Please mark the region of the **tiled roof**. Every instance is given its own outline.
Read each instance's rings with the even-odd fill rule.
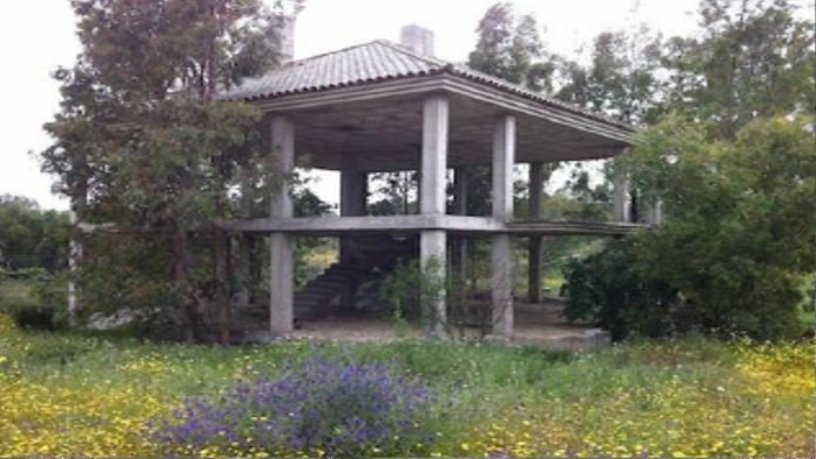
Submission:
[[[629,130],[634,130],[631,125],[549,98],[516,85],[472,69],[462,64],[455,64],[433,57],[420,55],[402,46],[383,40],[379,40],[288,63],[259,77],[248,78],[222,95],[223,100],[255,100],[330,89],[380,81],[447,73],[461,77],[550,106],[559,108]]]

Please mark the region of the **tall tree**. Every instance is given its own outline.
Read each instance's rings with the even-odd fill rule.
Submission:
[[[62,110],[46,128],[56,139],[55,144],[43,152],[44,169],[59,176],[61,191],[73,199],[83,221],[110,220],[120,227],[149,231],[156,238],[166,238],[173,252],[170,286],[192,329],[198,328],[210,301],[202,285],[212,281],[213,271],[200,266],[199,234],[206,231],[215,238],[216,247],[224,247],[224,235],[213,222],[237,211],[228,191],[250,175],[250,183],[268,186],[273,180],[270,167],[260,169],[257,164],[272,164],[258,133],[259,112],[249,105],[216,101],[217,91],[276,63],[276,21],[284,8],[300,8],[298,0],[287,6],[280,0],[269,10],[261,0],[74,0],[72,4],[79,21],[79,37],[83,48],[75,67],[55,74],[62,84]],[[220,285],[216,297],[220,310],[223,335],[226,308],[225,285]]]
[[[731,139],[740,128],[756,118],[783,115],[812,110],[816,105],[816,51],[814,47],[814,24],[811,13],[805,20],[799,17],[796,5],[787,0],[701,0],[699,12],[702,37],[689,39],[674,38],[666,62],[672,76],[673,108],[682,110],[697,119],[716,122],[718,134]]]
[[[478,37],[476,48],[469,54],[468,65],[472,68],[516,84],[522,85],[534,91],[552,92],[552,78],[555,67],[553,57],[544,49],[536,19],[531,14],[516,16],[512,4],[508,2],[498,2],[490,7],[480,21],[476,30]]]
[[[574,61],[562,60],[559,69],[559,79],[562,83],[556,95],[559,98],[630,123],[640,123],[650,121],[654,110],[659,103],[659,82],[658,73],[661,67],[661,51],[662,41],[659,35],[643,26],[634,31],[602,32],[595,37],[589,64],[585,66]]]

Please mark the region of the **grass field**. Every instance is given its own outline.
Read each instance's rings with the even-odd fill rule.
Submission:
[[[170,412],[188,394],[221,394],[241,379],[280,374],[284,365],[320,355],[327,359],[386,363],[399,373],[415,376],[441,392],[447,405],[445,422],[434,427],[437,444],[421,445],[405,454],[482,457],[500,452],[512,457],[629,456],[640,454],[656,457],[743,456],[808,457],[814,454],[815,377],[812,344],[761,345],[697,340],[633,343],[579,356],[500,346],[405,342],[388,344],[313,344],[297,342],[261,347],[226,348],[152,344],[126,338],[21,332],[3,318],[0,330],[0,457],[45,455],[154,457],[163,454],[145,430],[145,422]]]

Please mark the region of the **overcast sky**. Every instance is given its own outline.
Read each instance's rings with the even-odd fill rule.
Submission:
[[[38,160],[28,152],[39,152],[50,144],[50,139],[42,130],[43,123],[49,121],[58,108],[58,90],[49,74],[59,66],[71,66],[79,49],[74,29],[76,23],[67,0],[4,1],[0,24],[0,58],[3,62],[0,78],[0,194],[14,194],[33,198],[45,208],[67,208],[67,203],[50,192],[52,179],[40,172]],[[475,25],[493,0],[306,0],[305,8],[298,18],[295,39],[296,57],[305,57],[380,38],[398,41],[400,26],[415,23],[435,31],[436,56],[453,61],[465,61],[475,42]],[[516,0],[517,10],[522,13],[533,13],[546,31],[544,37],[549,50],[568,55],[591,41],[592,37],[601,31],[622,29],[645,23],[667,35],[692,33],[696,26],[696,0]],[[313,187],[323,199],[336,202],[337,181],[334,175],[326,175]]]

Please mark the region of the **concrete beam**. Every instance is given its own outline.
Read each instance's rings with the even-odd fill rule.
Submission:
[[[270,331],[274,334],[284,334],[294,330],[294,262],[293,257],[294,243],[291,235],[281,231],[275,231],[270,236]],[[279,219],[291,219],[293,212],[293,207],[288,185],[290,177],[294,169],[294,160],[295,152],[294,148],[295,136],[294,127],[290,120],[282,116],[275,116],[271,122],[272,145],[275,158],[275,165],[282,178],[279,185],[271,197],[271,217]]]
[[[414,233],[424,230],[444,230],[452,232],[468,234],[488,234],[505,233],[518,236],[543,235],[584,235],[613,236],[626,235],[645,228],[645,225],[631,223],[570,221],[520,221],[505,223],[491,217],[448,215],[398,215],[389,216],[339,217],[335,216],[281,219],[274,218],[268,219],[234,220],[220,222],[220,226],[234,232],[257,233],[271,233],[275,232],[298,233],[313,236],[329,236],[347,233],[397,232],[406,233]]]
[[[513,170],[515,161],[516,133],[516,121],[513,116],[505,115],[498,119],[495,127],[494,136],[492,170],[492,212],[494,219],[509,223],[513,218]],[[513,332],[513,259],[509,234],[497,234],[492,237],[491,257],[492,273],[492,303],[493,333],[509,339]]]

